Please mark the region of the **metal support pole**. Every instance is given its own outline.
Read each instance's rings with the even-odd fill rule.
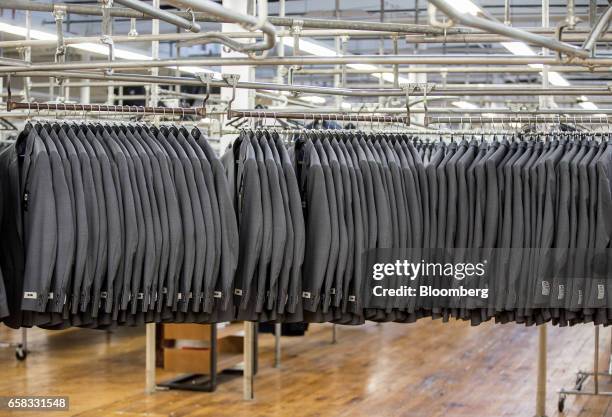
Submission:
[[[150,105],[154,107],[157,106],[159,98],[159,85],[154,83],[151,87],[151,101]],[[153,60],[159,60],[159,41],[152,41],[151,45],[152,51],[152,56]],[[152,19],[152,35],[159,35],[159,28],[160,28],[158,19]],[[153,0],[152,4],[153,8],[158,9],[160,8],[160,0]],[[159,73],[159,68],[152,68],[151,73],[153,76],[157,76]]]
[[[276,368],[280,368],[281,362],[281,343],[282,327],[281,323],[275,323],[275,356],[274,367]]]
[[[599,325],[594,325],[594,358],[593,367],[594,389],[594,394],[597,395],[599,394],[599,375],[598,371],[599,367]]]
[[[547,367],[547,324],[545,323],[538,326],[538,356],[537,379],[536,404],[535,417],[546,417],[546,401]],[[542,27],[548,27],[549,21],[549,0],[542,0]],[[548,73],[548,68],[544,64],[542,74],[542,87],[547,89],[549,84]],[[548,108],[548,97],[541,97],[540,108]],[[542,48],[542,55],[546,56],[548,52],[547,48]]]
[[[28,350],[27,335],[27,328],[23,327],[25,328],[22,328],[22,346],[23,352],[27,354]]]
[[[337,342],[337,326],[338,325],[334,324],[332,326],[332,344],[336,344]]]
[[[608,374],[611,375],[612,375],[612,331],[611,329],[610,347],[610,352],[608,368]]]
[[[511,24],[511,9],[510,0],[505,0],[504,5],[504,24],[508,26],[512,25]]]
[[[150,394],[155,391],[156,359],[156,323],[150,323],[146,325],[146,392]],[[158,84],[153,84],[151,87],[151,100],[149,104],[153,107],[157,106],[159,88]],[[152,41],[152,58],[155,60],[159,58],[159,41]],[[159,34],[159,19],[152,19],[152,34]],[[152,7],[159,10],[160,4],[160,0],[153,0]],[[159,72],[159,68],[152,68],[151,73],[153,76],[157,76]]]
[[[247,321],[244,322],[244,358],[243,381],[243,400],[252,400],[254,397],[253,383],[254,385],[254,349],[255,323]]]
[[[597,0],[589,0],[589,23],[592,28],[595,24],[597,17]]]
[[[146,326],[146,360],[145,364],[146,368],[145,379],[145,391],[147,394],[151,394],[155,392],[156,384],[156,352],[155,348],[156,340],[156,334],[155,323],[148,323]]]
[[[334,87],[344,86],[346,66],[341,66],[337,65],[333,68],[340,72],[334,75],[333,79],[333,83]],[[337,21],[340,15],[340,0],[335,0],[334,16]],[[334,40],[334,44],[336,52],[341,52],[342,45],[341,44],[341,39],[337,36]],[[336,108],[341,108],[342,97],[335,97],[335,104]]]
[[[281,36],[277,45],[278,50],[276,54],[280,57],[285,57],[285,47],[284,40]],[[284,74],[285,68],[282,64],[277,67],[277,83],[284,83]],[[285,9],[286,11],[285,4],[286,6],[285,0],[279,0],[279,17],[285,17]]]
[[[26,17],[25,15],[26,25],[26,40],[31,40],[31,30],[32,20],[31,11],[26,11]],[[27,76],[24,80],[24,86],[25,100],[29,102],[30,98],[31,78]],[[31,57],[32,47],[25,47],[24,52],[24,61],[29,64],[31,61]]]
[[[393,84],[394,88],[399,88],[399,65],[395,64],[393,68]],[[393,53],[394,55],[398,55],[399,51],[398,46],[398,38],[399,37],[395,36],[392,38],[393,44]]]
[[[537,381],[536,404],[536,417],[546,417],[546,385],[547,363],[547,324],[543,324],[538,327],[538,333],[539,337],[538,342],[538,358]]]

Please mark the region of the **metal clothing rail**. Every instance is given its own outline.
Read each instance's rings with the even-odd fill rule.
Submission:
[[[51,103],[32,103],[16,102],[9,100],[7,103],[7,111],[22,109],[41,111],[39,110],[61,111],[90,112],[104,112],[149,115],[164,115],[173,116],[192,115],[205,116],[204,108],[161,107],[139,106],[115,105],[79,104]]]
[[[298,112],[284,112],[262,111],[254,111],[228,110],[228,118],[258,118],[262,119],[267,118],[279,119],[280,118],[287,119],[310,120],[336,121],[357,122],[374,122],[397,123],[407,123],[410,119],[405,116],[371,115],[365,115],[342,113],[320,113]]]
[[[464,117],[458,116],[426,116],[426,122],[429,124],[442,124],[440,123],[457,124],[467,123],[474,124],[503,123],[555,123],[608,124],[612,120],[612,116],[603,114],[596,116],[591,115],[587,118],[581,115],[568,116],[561,114],[556,115],[528,116],[516,116],[518,115],[495,117],[472,117],[468,116]]]

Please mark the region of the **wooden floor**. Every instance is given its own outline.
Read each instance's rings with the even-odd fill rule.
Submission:
[[[144,395],[144,329],[122,329],[110,335],[99,331],[74,329],[60,332],[33,330],[29,331],[31,352],[25,363],[16,362],[13,350],[0,349],[0,395],[69,395],[71,415],[88,416],[247,416],[251,417],[286,416],[348,416],[465,417],[532,416],[534,410],[537,339],[537,329],[511,325],[486,324],[475,328],[463,323],[443,324],[437,321],[424,320],[416,324],[369,324],[359,327],[339,327],[337,344],[331,345],[331,326],[314,324],[306,337],[283,338],[283,361],[281,369],[273,369],[273,339],[269,334],[260,337],[260,367],[255,386],[256,400],[242,401],[242,382],[240,378],[223,383],[213,394],[172,391]],[[589,368],[592,362],[593,326],[585,325],[573,328],[549,328],[548,416],[558,416],[556,389],[573,386],[577,368]],[[575,417],[612,416],[612,407],[606,398],[568,398],[565,415]],[[611,330],[603,329],[602,334],[602,368],[607,368]],[[17,339],[20,333],[0,327],[0,340]],[[0,411],[0,415],[28,416],[41,415],[21,412],[12,414]],[[159,371],[159,380],[174,376]],[[43,415],[58,416],[63,413],[54,412]]]

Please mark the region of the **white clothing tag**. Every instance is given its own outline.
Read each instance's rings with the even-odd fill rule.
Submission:
[[[546,296],[550,295],[550,285],[548,281],[542,281],[541,286],[542,284],[542,295]]]

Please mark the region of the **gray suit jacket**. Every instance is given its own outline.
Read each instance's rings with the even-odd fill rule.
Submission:
[[[277,294],[280,276],[283,264],[283,260],[287,238],[287,223],[291,222],[286,213],[277,164],[271,149],[266,138],[261,137],[258,142],[263,152],[264,162],[266,167],[269,187],[273,220],[272,229],[272,249],[270,267],[268,277],[267,309],[274,311],[277,303]]]
[[[221,235],[221,251],[220,276],[218,277],[216,289],[220,292],[219,304],[222,310],[228,310],[233,299],[232,293],[233,287],[233,282],[236,271],[238,260],[239,242],[237,221],[233,204],[232,196],[234,184],[226,178],[223,167],[220,160],[216,156],[214,152],[205,138],[201,136],[196,143],[201,147],[209,161],[212,169],[217,197],[217,203],[219,208],[220,222],[223,232]]]
[[[192,311],[199,312],[205,298],[206,294],[211,294],[213,286],[213,269],[216,255],[213,218],[211,199],[206,182],[202,165],[198,156],[181,132],[176,132],[176,142],[183,148],[179,150],[179,155],[183,152],[190,162],[193,172],[193,177],[195,181],[196,189],[192,191],[192,196],[198,197],[199,203],[199,209],[194,208],[194,215],[203,221],[204,229],[204,236],[201,236],[203,244],[197,251],[196,262],[194,272],[194,279],[191,290],[192,294],[191,305],[192,303]],[[196,243],[199,237],[196,234]],[[210,296],[206,296],[210,301]]]
[[[23,286],[20,292],[20,309],[35,312],[45,312],[53,281],[53,275],[58,246],[57,239],[57,230],[58,226],[55,199],[50,161],[43,142],[33,127],[27,136],[23,135],[17,139],[17,154],[22,155],[20,175],[22,185],[19,196],[13,196],[22,202],[23,218],[23,243],[25,247],[25,259],[32,260],[36,258],[37,262],[26,262],[23,278]]]
[[[278,137],[275,141],[276,148],[280,155],[287,186],[287,192],[289,199],[289,208],[291,216],[294,237],[291,273],[288,289],[287,306],[286,308],[289,313],[296,313],[298,304],[302,302],[302,268],[305,256],[306,236],[306,231],[299,186],[296,174],[287,150],[281,140]]]
[[[318,153],[311,140],[307,140],[303,146],[302,175],[301,181],[305,197],[305,217],[306,227],[305,252],[303,274],[303,289],[302,294],[304,311],[316,312],[319,308],[321,296],[330,257],[332,241],[332,223],[329,199],[326,187],[326,180]]]
[[[40,132],[40,136],[46,147],[51,165],[53,185],[53,192],[55,196],[58,229],[57,232],[57,253],[55,261],[55,269],[53,279],[53,299],[49,301],[49,311],[58,313],[63,311],[69,283],[70,283],[73,263],[75,254],[75,234],[76,222],[63,163],[62,163],[58,149],[44,127]]]
[[[107,232],[108,241],[107,252],[106,284],[103,290],[106,294],[105,313],[111,313],[113,309],[113,304],[117,303],[117,294],[114,294],[118,288],[116,281],[120,281],[119,271],[122,260],[124,239],[123,236],[123,210],[121,204],[120,183],[117,177],[116,166],[111,163],[111,159],[103,147],[96,138],[91,131],[76,127],[77,129],[77,137],[83,142],[89,143],[100,163],[106,208]]]
[[[222,221],[219,209],[219,197],[216,189],[213,170],[210,162],[203,150],[192,135],[183,130],[183,135],[196,154],[198,158],[203,171],[204,179],[210,200],[212,227],[215,232],[212,236],[212,243],[211,247],[215,255],[211,263],[206,266],[205,275],[210,277],[210,282],[206,284],[204,291],[204,311],[209,313],[213,310],[214,304],[214,292],[218,284],[221,264],[221,260],[223,256],[222,237],[225,232],[222,226]],[[234,214],[230,206],[230,214]]]

